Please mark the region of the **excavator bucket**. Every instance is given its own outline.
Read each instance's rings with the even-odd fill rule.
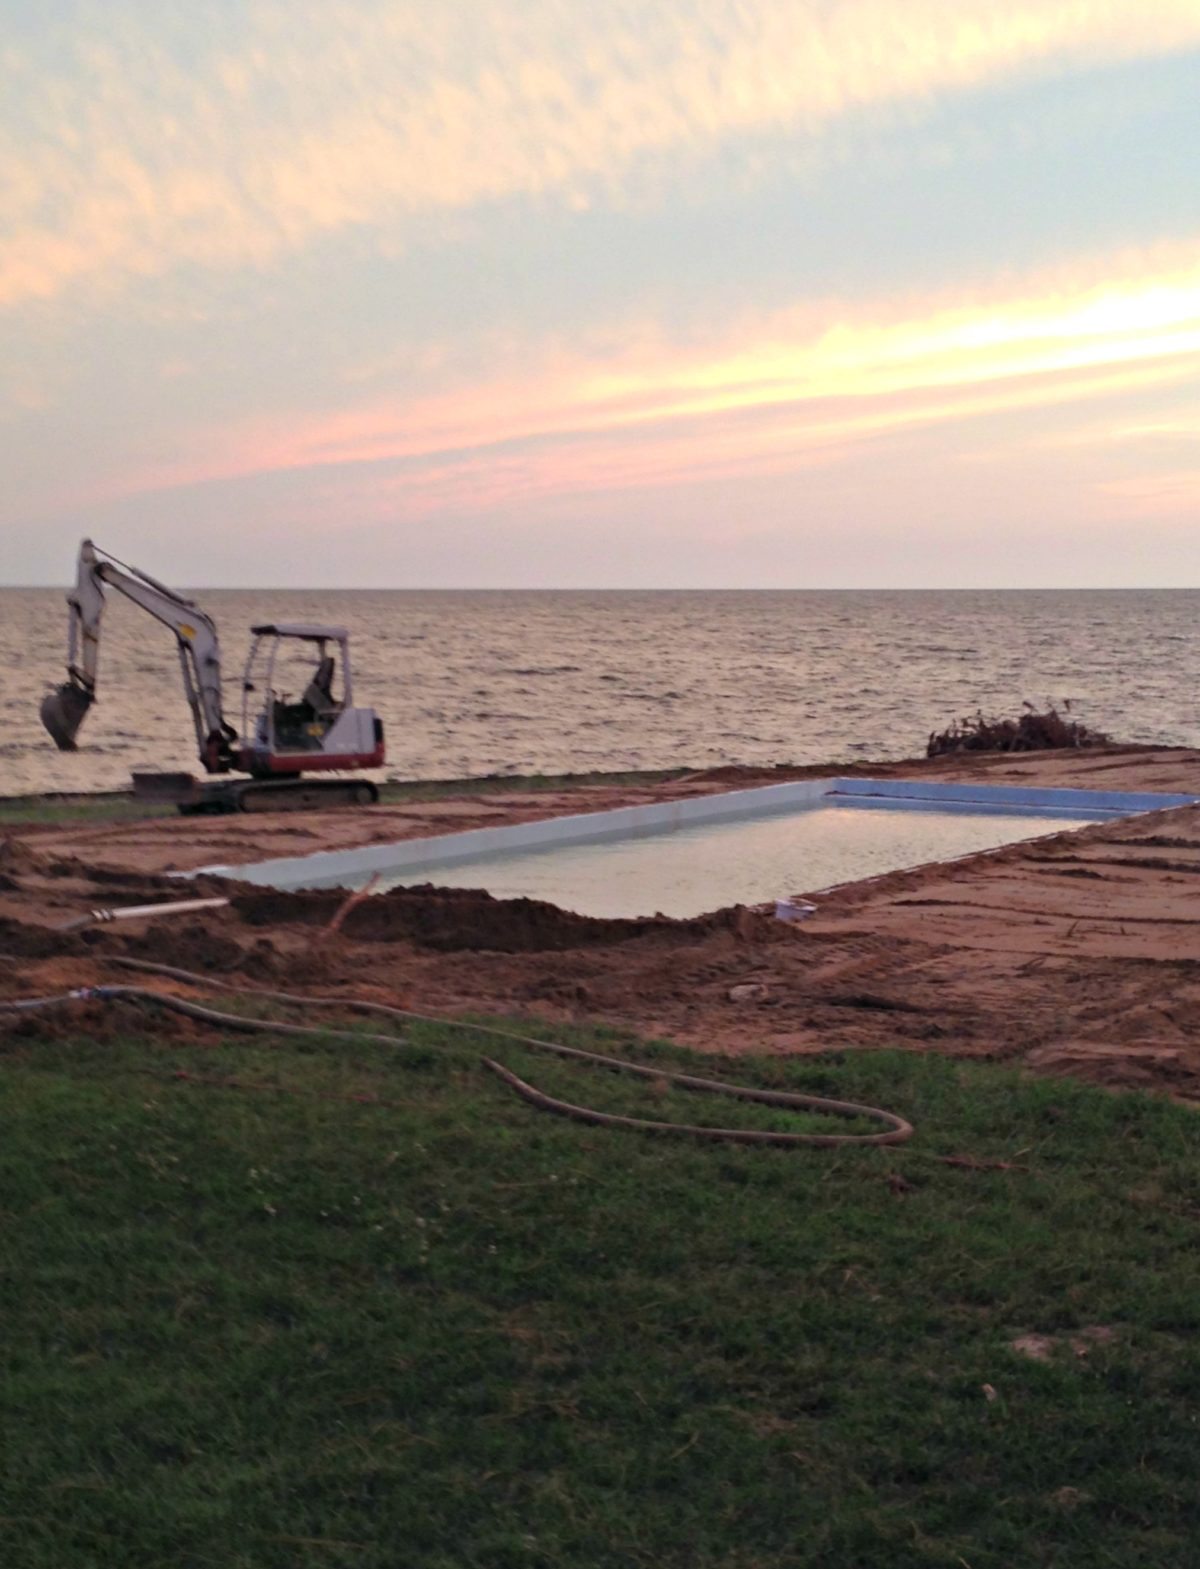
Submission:
[[[67,682],[45,697],[41,705],[40,714],[43,724],[60,751],[72,751],[76,749],[75,737],[93,700],[91,694],[81,686]]]

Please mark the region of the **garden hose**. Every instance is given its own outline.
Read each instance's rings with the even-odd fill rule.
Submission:
[[[220,990],[236,997],[262,998],[304,1008],[333,1008],[437,1025],[498,1039],[543,1052],[672,1085],[692,1092],[719,1095],[794,1111],[805,1111],[884,1124],[885,1132],[866,1134],[821,1134],[718,1127],[632,1118],[604,1112],[549,1097],[488,1056],[481,1064],[536,1109],[598,1126],[762,1146],[854,1147],[899,1144],[913,1137],[913,1126],[903,1118],[884,1109],[836,1099],[750,1087],[644,1065],[491,1026],[404,1009],[364,999],[317,997],[257,987],[236,987],[227,982],[182,969],[125,957],[108,956],[106,963],[181,980],[202,990]],[[396,1046],[402,1037],[256,1019],[218,1010],[152,989],[121,985],[103,985],[80,988],[56,995],[0,1003],[0,1012],[33,1012],[89,1000],[120,1001],[165,1009],[205,1023],[242,1031]]]

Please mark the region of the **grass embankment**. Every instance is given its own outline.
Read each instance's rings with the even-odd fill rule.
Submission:
[[[30,825],[69,826],[127,822],[149,818],[176,815],[174,808],[136,802],[130,794],[97,793],[94,797],[79,795],[58,796],[51,794],[0,798],[0,834],[6,829]]]
[[[830,1152],[703,1146],[586,1128],[534,1113],[478,1067],[478,1050],[439,1028],[416,1028],[408,1046],[155,1041],[151,1026],[119,1015],[99,1039],[12,1037],[0,1068],[7,1458],[0,1555],[10,1569],[128,1566],[582,1569],[784,1569],[793,1565],[1074,1569],[1195,1563],[1200,1386],[1200,1162],[1195,1115],[1162,1102],[912,1054],[704,1065],[709,1072],[888,1105],[918,1124],[917,1140],[900,1148]],[[554,1092],[614,1109],[758,1123],[776,1114],[652,1089],[494,1046],[515,1071]],[[1009,1347],[1025,1331],[1064,1336],[1096,1324],[1115,1332],[1080,1356],[1064,1342],[1040,1365]],[[1026,1170],[962,1170],[932,1157],[960,1153],[1019,1162]],[[171,1079],[176,1070],[240,1080],[238,1089]],[[635,1050],[612,1035],[573,1036],[575,1043]]]
[[[387,804],[430,801],[461,796],[561,790],[589,786],[621,787],[661,783],[682,777],[693,770],[686,768],[608,772],[601,771],[559,775],[492,775],[454,780],[386,782],[380,785],[380,802]],[[136,801],[130,792],[53,793],[0,797],[0,828],[30,824],[65,825],[131,821],[144,818],[177,816],[174,806]]]

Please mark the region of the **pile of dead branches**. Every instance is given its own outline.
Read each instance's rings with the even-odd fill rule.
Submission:
[[[1037,711],[1030,702],[1023,705],[1025,711],[1016,718],[988,718],[981,712],[955,721],[944,731],[931,734],[927,746],[927,757],[959,752],[1023,752],[1053,749],[1094,747],[1112,744],[1112,738],[1069,717],[1070,705],[1068,700],[1062,714],[1052,703],[1043,711]]]

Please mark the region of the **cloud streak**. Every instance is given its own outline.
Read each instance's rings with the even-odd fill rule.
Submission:
[[[620,201],[627,181],[642,162],[710,151],[731,139],[783,129],[813,133],[848,111],[908,104],[1012,76],[1170,52],[1200,44],[1200,14],[1192,0],[1011,0],[841,0],[682,0],[658,9],[602,0],[585,9],[562,0],[403,0],[357,5],[341,0],[251,0],[221,32],[205,32],[210,8],[197,8],[148,31],[142,12],[114,3],[79,11],[72,30],[6,46],[0,58],[8,88],[0,120],[0,306],[52,299],[74,286],[110,289],[183,266],[260,269],[328,234],[360,233],[374,245],[404,245],[431,216],[516,198],[579,204]]]
[[[628,484],[672,484],[708,473],[780,473],[839,460],[866,442],[912,429],[1113,397],[1185,380],[1200,368],[1200,266],[1195,245],[1106,258],[1085,259],[971,296],[814,303],[726,324],[707,343],[678,346],[656,325],[614,335],[608,347],[583,354],[558,344],[514,347],[510,366],[480,381],[465,381],[433,396],[345,403],[316,414],[292,410],[193,432],[176,459],[114,474],[98,485],[95,499],[289,471],[369,476],[353,483],[403,501],[407,515],[435,513],[528,486],[530,494],[585,494]],[[1092,426],[1088,440],[1103,441],[1103,426]]]

